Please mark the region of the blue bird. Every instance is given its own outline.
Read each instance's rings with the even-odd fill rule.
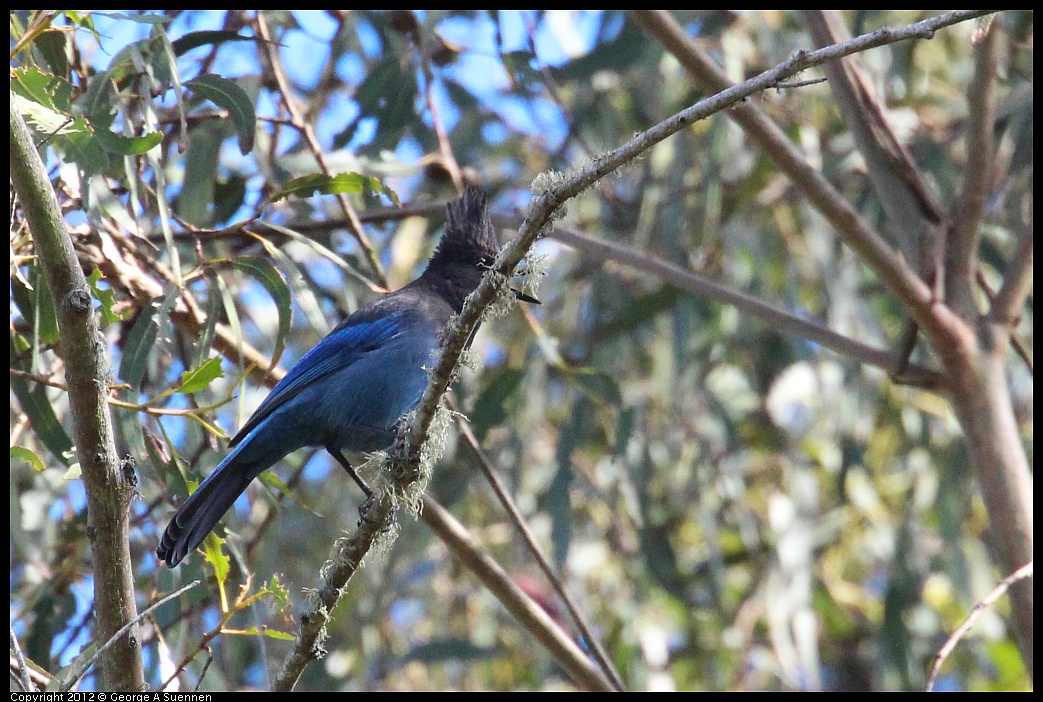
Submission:
[[[371,452],[388,447],[394,439],[394,427],[419,401],[429,380],[425,366],[431,367],[441,332],[451,317],[461,311],[465,298],[476,288],[499,249],[482,190],[468,189],[461,198],[447,205],[448,223],[444,234],[423,274],[405,287],[384,296],[352,313],[292,367],[228,444],[233,449],[178,510],[163,534],[157,552],[159,560],[174,568],[199,545],[255,477],[293,451],[307,446],[324,448],[357,479],[342,452]],[[538,304],[538,300],[515,290],[517,299]]]

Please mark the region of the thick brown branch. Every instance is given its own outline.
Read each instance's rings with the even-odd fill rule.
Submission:
[[[10,112],[10,178],[32,233],[35,248],[47,279],[59,323],[62,357],[76,360],[65,364],[75,443],[87,498],[87,535],[90,543],[98,624],[96,635],[100,641],[108,640],[137,617],[132,565],[129,544],[129,509],[135,493],[136,474],[123,470],[116,449],[106,397],[108,363],[92,302],[92,298],[44,166],[29,131],[15,105],[12,92]],[[145,686],[139,635],[133,625],[125,635],[120,636],[102,658],[102,688],[116,691],[140,691]]]

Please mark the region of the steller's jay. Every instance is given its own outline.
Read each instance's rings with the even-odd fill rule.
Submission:
[[[466,297],[475,289],[499,250],[483,191],[469,188],[461,198],[447,205],[448,223],[444,234],[422,276],[403,288],[384,296],[352,313],[292,367],[228,444],[233,449],[178,510],[163,534],[157,552],[159,560],[174,568],[199,545],[254,478],[294,450],[308,446],[324,448],[353,474],[341,452],[373,452],[392,444],[395,424],[419,402],[429,380],[425,366],[432,365],[442,330],[453,315],[461,311]],[[514,290],[520,300],[538,303],[536,299]]]

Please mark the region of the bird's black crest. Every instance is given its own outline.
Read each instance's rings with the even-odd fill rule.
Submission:
[[[487,207],[487,196],[482,190],[475,188],[468,188],[461,197],[447,205],[447,216],[448,220],[445,232],[431,260],[432,265],[452,262],[477,263],[485,258],[491,259],[498,253],[499,247]]]

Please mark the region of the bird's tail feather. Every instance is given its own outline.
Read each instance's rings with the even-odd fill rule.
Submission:
[[[228,458],[204,480],[180,508],[165,530],[157,550],[157,556],[161,562],[166,562],[169,567],[175,567],[192,551],[197,548],[246,488],[251,480],[265,468],[255,471],[235,460],[236,454],[230,454]]]

